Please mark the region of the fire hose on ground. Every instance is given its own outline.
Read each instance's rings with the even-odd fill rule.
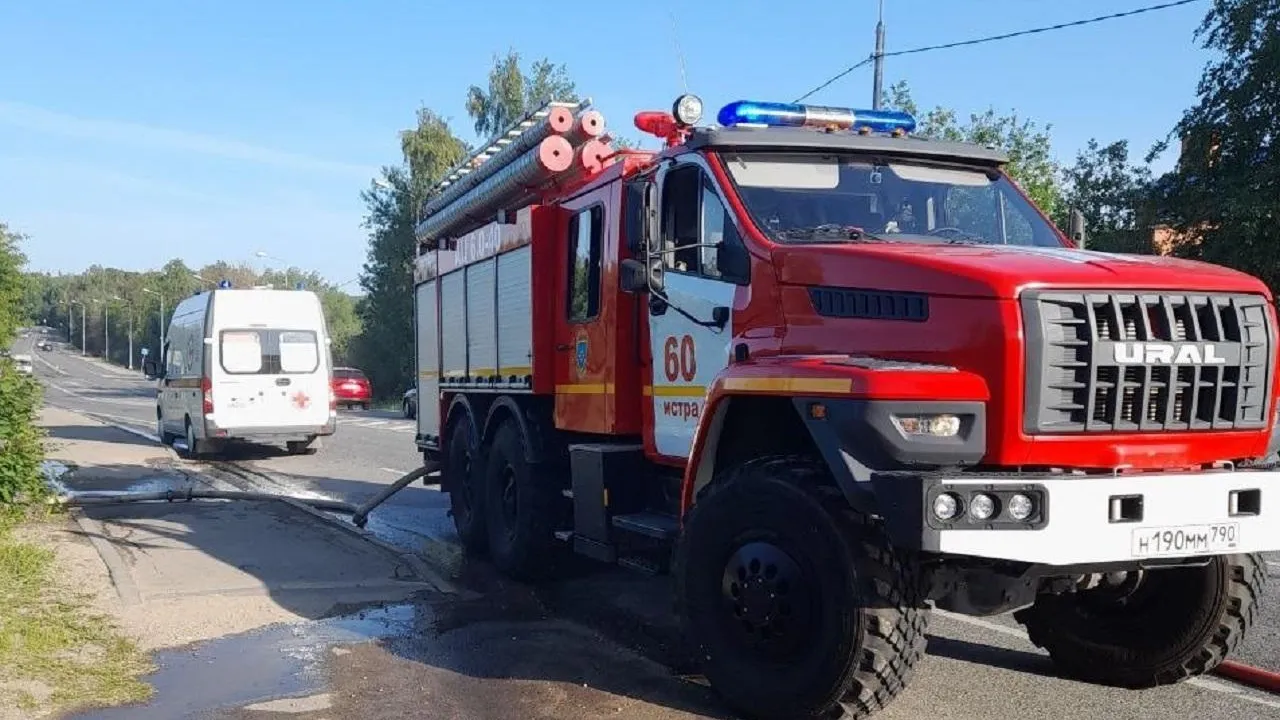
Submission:
[[[133,493],[121,493],[106,491],[77,493],[70,496],[58,496],[52,503],[69,507],[152,501],[180,502],[205,499],[263,501],[279,500],[282,496],[271,493],[242,491],[202,490],[188,489]],[[325,498],[289,498],[316,508],[350,514],[352,523],[362,529],[366,526],[371,511],[404,488],[436,471],[438,466],[432,465],[420,467],[404,475],[366,502],[358,506],[343,501]],[[1226,659],[1214,670],[1214,674],[1253,688],[1280,695],[1280,672],[1271,671]]]
[[[199,490],[191,488],[146,492],[89,491],[57,496],[50,503],[68,507],[117,504],[133,502],[187,502],[197,500],[221,500],[274,501],[286,496],[267,492],[218,490]],[[434,465],[424,465],[403,476],[366,502],[358,506],[344,501],[327,498],[288,497],[292,501],[302,503],[318,509],[334,511],[351,515],[353,524],[363,529],[367,523],[370,512],[389,498],[415,481],[423,478],[437,469]]]

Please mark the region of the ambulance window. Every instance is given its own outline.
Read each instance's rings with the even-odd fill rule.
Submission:
[[[583,322],[594,318],[599,312],[602,237],[603,231],[603,206],[597,205],[577,213],[570,219],[568,237],[568,255],[569,259],[567,317],[570,322]]]

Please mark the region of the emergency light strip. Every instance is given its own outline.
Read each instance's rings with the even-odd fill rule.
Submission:
[[[909,133],[916,129],[916,119],[906,112],[887,110],[868,110],[797,104],[749,101],[738,101],[726,105],[719,111],[717,119],[720,125],[728,127],[741,126],[835,128],[887,133],[898,131]]]

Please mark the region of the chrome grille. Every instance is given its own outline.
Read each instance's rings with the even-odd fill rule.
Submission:
[[[1156,293],[1028,291],[1021,298],[1026,340],[1025,431],[1031,434],[1087,432],[1149,432],[1187,430],[1257,429],[1265,426],[1275,354],[1275,333],[1268,316],[1265,298],[1257,295]]]

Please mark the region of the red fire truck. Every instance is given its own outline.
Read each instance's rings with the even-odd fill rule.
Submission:
[[[525,119],[447,176],[423,208],[415,271],[419,409],[417,441],[427,463],[438,463],[461,541],[516,579],[547,578],[567,551],[675,576],[680,612],[711,684],[736,710],[757,718],[870,715],[901,692],[924,652],[929,606],[977,616],[1012,612],[1066,676],[1133,689],[1172,683],[1210,671],[1241,642],[1267,574],[1260,553],[1280,549],[1280,476],[1276,463],[1276,312],[1265,284],[1240,272],[1187,260],[1087,252],[1079,213],[1062,234],[1003,171],[1007,157],[993,148],[912,137],[915,121],[903,113],[741,101],[721,108],[715,125],[700,125],[701,101],[683,95],[669,112],[640,112],[635,126],[664,141],[660,151],[611,150],[598,112],[556,102]]]

